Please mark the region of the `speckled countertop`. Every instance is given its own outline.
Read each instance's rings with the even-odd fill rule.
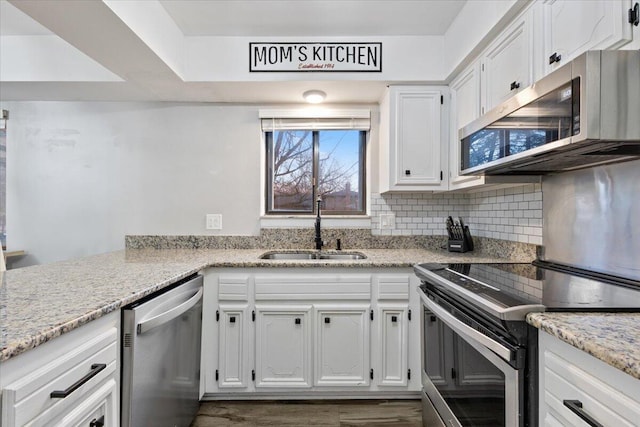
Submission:
[[[418,262],[505,262],[505,258],[500,258],[474,253],[460,254],[437,250],[411,249],[357,249],[368,257],[364,260],[348,261],[330,260],[326,261],[308,260],[297,261],[263,260],[258,258],[266,249],[162,249],[130,249],[74,260],[7,271],[2,276],[2,284],[0,288],[0,362],[15,356],[143,297],[207,267],[409,267]],[[531,259],[511,258],[510,262],[527,262]]]
[[[565,313],[547,312],[545,313],[531,313],[527,315],[527,322],[536,327],[611,365],[636,378],[640,379],[640,314],[636,313]]]

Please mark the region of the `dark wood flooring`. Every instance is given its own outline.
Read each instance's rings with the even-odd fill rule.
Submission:
[[[337,426],[341,427],[354,426],[381,426],[422,427],[421,405],[419,400],[370,400],[326,401],[218,401],[202,402],[199,413],[190,427],[247,426]]]

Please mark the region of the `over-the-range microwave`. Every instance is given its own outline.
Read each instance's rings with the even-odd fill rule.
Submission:
[[[623,51],[588,51],[507,100],[459,131],[462,175],[526,175],[551,173],[640,158],[640,50]]]

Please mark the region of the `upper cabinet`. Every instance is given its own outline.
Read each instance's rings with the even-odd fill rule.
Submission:
[[[456,190],[484,184],[484,177],[480,176],[460,176],[460,154],[459,129],[463,127],[480,116],[480,64],[476,62],[461,73],[450,85],[451,113],[451,131],[449,151],[449,190]]]
[[[392,86],[387,91],[381,104],[380,147],[380,192],[395,191],[418,191],[447,190],[447,183],[445,170],[447,151],[442,149],[443,120],[447,116],[442,113],[444,96],[447,88],[426,86]]]
[[[482,92],[482,113],[486,112],[532,83],[532,56],[533,48],[530,25],[530,14],[526,13],[520,17],[495,40],[485,52],[481,60]]]
[[[544,17],[546,37],[546,55],[544,59],[548,65],[548,72],[566,63],[585,51],[595,49],[617,49],[632,40],[632,27],[628,20],[628,11],[631,5],[630,0],[545,0],[544,5]]]

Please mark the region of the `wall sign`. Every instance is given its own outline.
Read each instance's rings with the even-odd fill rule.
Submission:
[[[250,72],[382,72],[382,43],[378,42],[362,43],[316,42],[258,43],[251,42],[249,46]]]

